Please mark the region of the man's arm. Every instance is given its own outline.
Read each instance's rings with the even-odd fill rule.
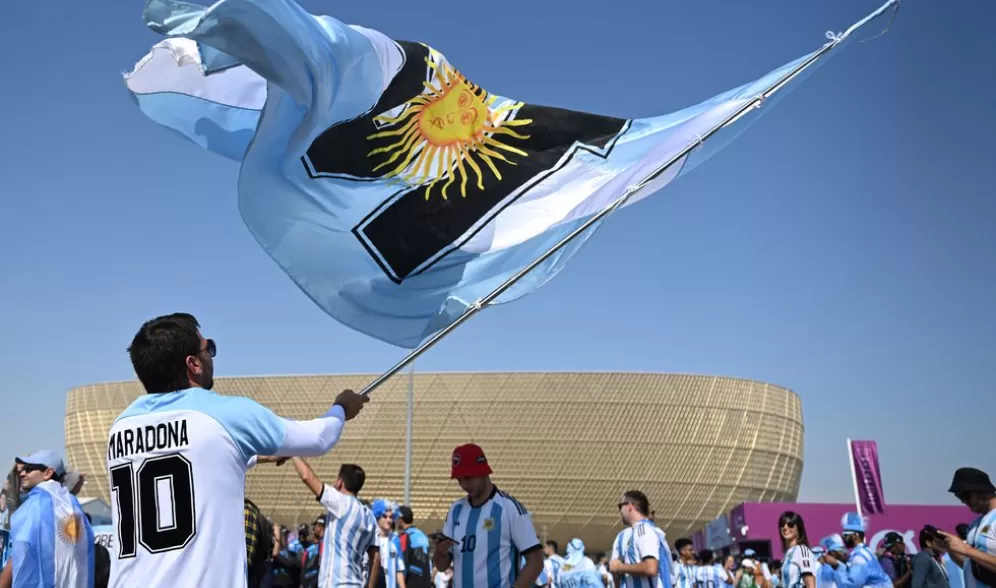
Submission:
[[[318,499],[321,499],[325,486],[323,482],[319,479],[310,466],[303,458],[295,457],[292,462],[300,478]]]
[[[955,553],[963,558],[967,558],[990,570],[991,572],[996,573],[996,555],[986,553],[970,545],[956,536],[944,532],[940,532],[947,540],[949,552],[954,560]]]
[[[381,569],[380,558],[380,551],[378,546],[375,544],[368,548],[368,556],[370,568],[370,573],[368,585],[368,588],[377,588]]]
[[[12,584],[12,574],[13,560],[11,557],[8,561],[2,572],[0,572],[0,588],[11,588]]]
[[[528,588],[532,587],[543,570],[543,554],[537,543],[537,547],[525,554],[525,565],[521,570],[518,578],[514,584],[515,588]]]
[[[253,456],[320,456],[328,452],[337,443],[346,421],[355,418],[369,398],[348,390],[339,394],[331,408],[321,417],[306,421],[298,421],[279,417],[268,408],[248,398],[224,397],[214,409],[214,415],[226,428],[243,453],[248,467],[253,465]]]

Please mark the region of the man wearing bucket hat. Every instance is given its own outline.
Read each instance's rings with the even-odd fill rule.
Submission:
[[[578,588],[605,588],[597,567],[591,559],[585,555],[585,546],[580,538],[574,538],[568,544],[566,550],[566,556],[555,570],[552,580],[553,587],[568,586]]]
[[[857,512],[847,512],[842,519],[842,535],[844,544],[851,549],[848,563],[844,564],[831,555],[825,556],[825,561],[835,569],[835,580],[838,588],[892,588],[892,580],[886,575],[876,557],[864,542],[866,528],[864,519]]]
[[[481,447],[474,444],[465,444],[454,449],[451,458],[451,478],[456,479],[466,496],[453,503],[447,516],[441,536],[435,535],[434,563],[439,571],[444,572],[453,566],[453,588],[472,588],[478,586],[490,586],[526,588],[531,587],[543,569],[543,554],[529,512],[509,494],[498,489],[491,480],[492,470]],[[520,570],[515,552],[525,556],[525,564]]]
[[[970,525],[965,541],[955,535],[940,531],[946,540],[951,559],[964,568],[965,588],[996,588],[996,489],[986,473],[974,468],[960,468],[955,473],[949,491],[953,494],[974,513],[981,516]]]

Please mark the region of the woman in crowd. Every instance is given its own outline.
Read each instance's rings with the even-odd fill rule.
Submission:
[[[810,548],[804,521],[800,515],[792,511],[785,511],[779,518],[778,524],[783,548],[785,555],[781,572],[782,588],[816,588],[815,574],[816,564],[815,558]]]

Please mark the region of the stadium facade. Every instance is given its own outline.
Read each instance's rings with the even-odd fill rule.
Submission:
[[[483,446],[495,471],[494,481],[531,509],[538,534],[565,545],[571,537],[581,537],[590,550],[607,550],[620,527],[617,504],[624,490],[641,489],[649,496],[657,521],[672,538],[687,535],[741,502],[791,502],[796,499],[803,466],[803,425],[800,398],[792,391],[772,384],[728,377],[645,373],[415,373],[411,504],[422,529],[439,529],[451,503],[462,493],[448,475],[453,447],[471,441]],[[408,375],[403,373],[378,388],[361,416],[348,424],[338,445],[325,457],[309,460],[320,477],[332,482],[341,462],[359,463],[368,473],[362,496],[402,500]],[[65,425],[68,461],[76,468],[92,474],[83,494],[112,503],[105,471],[107,434],[114,418],[143,391],[138,381],[86,385],[69,390]],[[308,419],[322,413],[342,388],[360,389],[376,375],[341,375],[217,378],[216,392],[251,397],[289,418]],[[247,478],[247,494],[271,518],[286,525],[313,520],[320,508],[291,467],[266,465],[253,469]]]

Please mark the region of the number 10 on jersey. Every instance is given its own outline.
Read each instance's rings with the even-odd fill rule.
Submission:
[[[150,553],[160,553],[184,548],[196,534],[192,466],[180,453],[146,459],[139,464],[128,463],[111,468],[111,483],[118,514],[119,558],[135,557],[139,543]]]

